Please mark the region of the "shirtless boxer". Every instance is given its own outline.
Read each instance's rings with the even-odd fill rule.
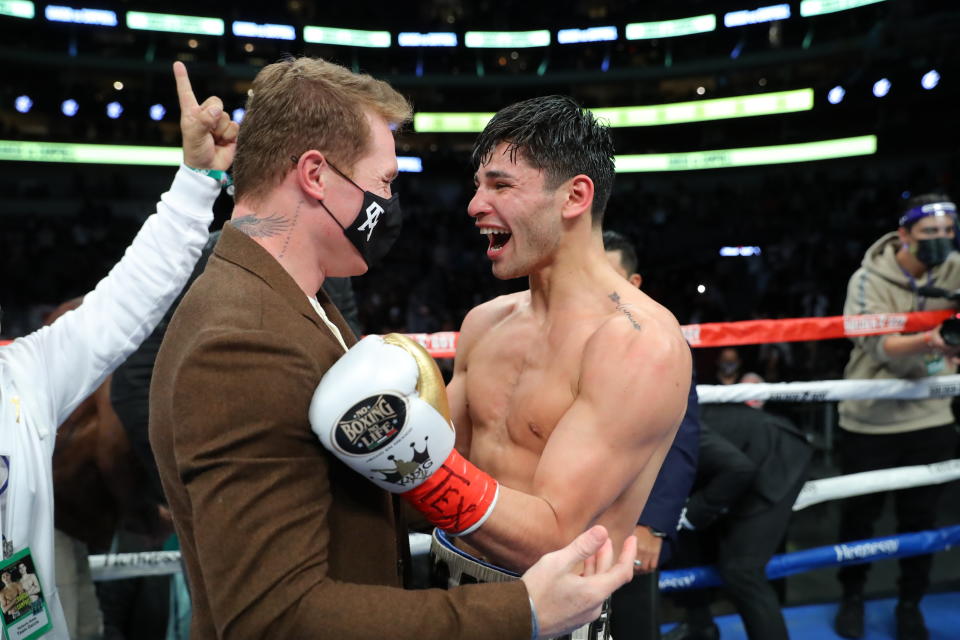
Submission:
[[[553,96],[520,102],[498,112],[479,137],[474,152],[476,192],[467,210],[481,232],[491,239],[487,254],[499,279],[528,276],[531,290],[495,299],[472,310],[464,320],[448,395],[457,449],[467,462],[454,451],[435,460],[446,433],[442,425],[409,404],[432,377],[421,365],[416,391],[400,372],[403,359],[393,355],[399,345],[375,336],[368,337],[335,365],[316,391],[311,416],[314,428],[326,445],[357,471],[406,499],[442,529],[464,538],[479,554],[502,567],[522,571],[546,553],[564,546],[593,523],[606,526],[617,549],[632,531],[684,413],[691,374],[691,355],[673,315],[627,282],[607,263],[600,228],[614,178],[613,147],[608,130],[568,98]],[[370,427],[371,416],[389,416],[381,398],[398,390],[408,406],[396,431],[384,420]],[[427,400],[441,415],[447,398]],[[385,370],[397,373],[396,380],[386,380]]]
[[[608,263],[602,243],[601,223],[614,178],[613,147],[608,130],[568,98],[554,96],[524,101],[501,110],[487,126],[474,146],[476,192],[467,211],[490,241],[487,252],[496,278],[529,277],[530,290],[494,299],[473,309],[464,320],[448,395],[460,453],[502,483],[501,501],[486,524],[467,540],[497,564],[516,569],[527,568],[545,553],[561,547],[592,523],[605,524],[616,545],[631,533],[684,413],[690,377],[691,358],[674,315],[630,285]]]

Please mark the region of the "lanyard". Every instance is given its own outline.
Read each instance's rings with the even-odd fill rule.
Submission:
[[[912,289],[916,296],[917,302],[917,311],[924,311],[926,301],[926,297],[920,295],[918,292],[919,287],[914,277],[902,266],[898,264],[901,270],[908,280]],[[931,271],[927,271],[927,277],[928,275],[926,286],[933,286],[935,279],[933,276]]]

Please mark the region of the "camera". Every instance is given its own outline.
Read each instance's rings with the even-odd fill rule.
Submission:
[[[943,321],[940,327],[940,335],[946,345],[952,347],[960,346],[960,318],[956,315]]]

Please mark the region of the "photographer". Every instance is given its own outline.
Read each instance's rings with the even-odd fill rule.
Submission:
[[[955,304],[947,299],[930,297],[931,286],[953,291],[960,288],[960,257],[957,253],[956,205],[942,194],[927,194],[909,200],[899,221],[899,229],[880,238],[868,249],[861,266],[850,279],[843,315],[950,309]],[[839,456],[842,474],[894,467],[935,463],[950,458],[956,447],[957,435],[949,397],[913,400],[858,400],[839,403]],[[913,379],[954,373],[960,346],[948,344],[951,335],[940,327],[922,333],[852,338],[854,345],[844,374],[847,379]],[[898,640],[926,639],[928,635],[918,603],[928,587],[932,556],[924,555],[900,559],[899,602],[896,608]],[[837,576],[843,587],[843,598],[835,621],[837,634],[851,639],[863,636],[863,589],[869,565],[861,564],[841,568]],[[933,528],[941,485],[931,485],[894,492],[898,533]],[[873,525],[881,513],[885,494],[875,493],[845,500],[841,507],[840,542],[872,537]]]

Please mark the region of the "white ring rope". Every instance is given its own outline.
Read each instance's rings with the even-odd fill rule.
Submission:
[[[810,481],[806,482],[793,507],[795,512],[815,504],[842,498],[943,483],[960,479],[960,458],[938,463],[876,470]]]
[[[747,383],[727,385],[697,385],[697,392],[700,404],[735,403],[756,400],[794,402],[820,402],[882,398],[887,399],[911,399],[942,398],[960,395],[960,375],[946,375],[912,381],[896,379],[882,380],[832,380],[782,383]]]

